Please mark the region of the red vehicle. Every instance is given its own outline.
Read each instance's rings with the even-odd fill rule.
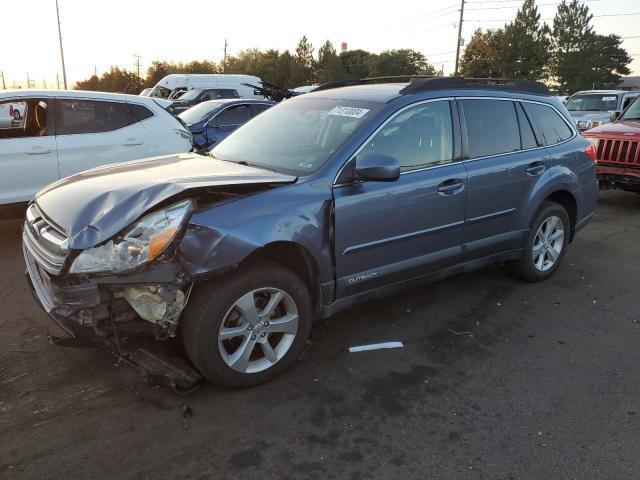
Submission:
[[[582,135],[593,142],[592,153],[598,161],[597,172],[601,188],[616,188],[640,194],[640,101],[636,100],[614,121],[586,131]]]

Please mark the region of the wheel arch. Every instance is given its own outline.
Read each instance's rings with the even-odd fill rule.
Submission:
[[[309,290],[315,310],[321,306],[321,285],[319,267],[315,258],[312,254],[304,245],[291,241],[278,240],[266,244],[255,250],[244,259],[240,265],[246,264],[259,259],[269,259],[287,268],[297,275],[305,284]]]
[[[572,241],[574,237],[578,211],[577,208],[577,201],[575,196],[569,189],[558,189],[549,193],[543,198],[539,202],[530,218],[529,227],[535,218],[537,213],[545,202],[553,202],[562,206],[568,212],[570,223],[570,236],[569,240]]]

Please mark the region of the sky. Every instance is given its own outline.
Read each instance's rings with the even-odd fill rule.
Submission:
[[[152,60],[186,61],[206,59],[216,61],[222,60],[226,38],[230,55],[247,48],[294,50],[301,36],[306,34],[316,49],[329,39],[339,51],[341,42],[347,42],[349,50],[360,48],[377,53],[389,49],[412,48],[425,54],[429,62],[449,73],[453,71],[460,0],[423,0],[365,1],[325,0],[321,2],[306,2],[301,0],[245,1],[182,0],[178,2],[163,0],[58,0],[60,12],[68,85],[91,76],[96,70],[99,75],[113,65],[135,70],[136,55],[140,56],[141,71],[145,72]],[[56,19],[55,0],[0,0],[3,23],[2,45],[0,49],[0,69],[4,74],[6,86],[26,85],[28,75],[38,89],[45,83],[51,88],[58,74],[62,86],[62,76]],[[598,34],[615,33],[626,38],[623,45],[633,57],[632,74],[640,75],[640,2],[636,0],[583,0],[595,17],[591,23]],[[462,36],[467,42],[476,28],[497,28],[514,18],[521,0],[466,0]],[[536,0],[542,17],[550,24],[560,0]]]

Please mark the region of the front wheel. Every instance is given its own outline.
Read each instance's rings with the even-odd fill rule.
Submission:
[[[200,285],[193,295],[183,318],[183,338],[186,351],[194,364],[208,380],[213,383],[236,387],[254,386],[272,379],[288,368],[304,348],[311,329],[313,310],[310,295],[305,285],[296,274],[274,262],[264,261],[242,268],[223,279],[215,280]]]
[[[567,213],[563,206],[554,202],[545,202],[535,216],[526,241],[523,257],[516,264],[516,273],[525,280],[534,282],[543,280],[551,276],[559,266],[565,253],[570,238],[570,221]]]

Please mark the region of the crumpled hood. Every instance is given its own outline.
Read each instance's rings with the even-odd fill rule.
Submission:
[[[190,153],[139,160],[100,167],[67,177],[46,187],[36,194],[35,202],[47,217],[66,231],[69,237],[69,247],[73,249],[85,249],[107,240],[139,218],[152,207],[165,200],[187,190],[215,186],[274,183],[290,183],[296,181],[295,177]]]

